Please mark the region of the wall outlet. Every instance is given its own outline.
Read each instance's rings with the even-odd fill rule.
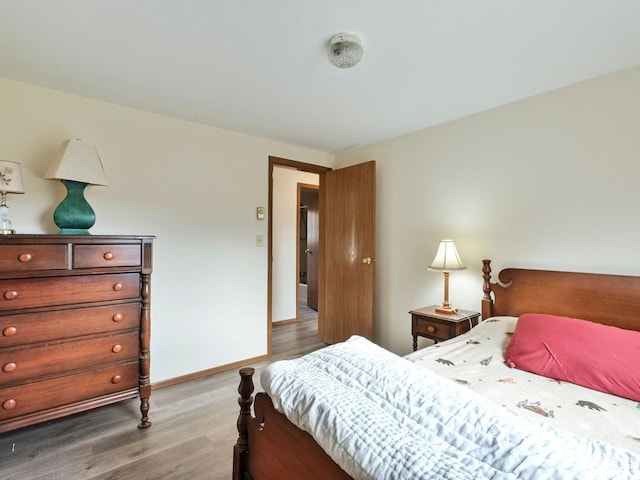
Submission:
[[[256,247],[263,247],[263,235],[259,235],[261,234],[257,235],[256,236]]]

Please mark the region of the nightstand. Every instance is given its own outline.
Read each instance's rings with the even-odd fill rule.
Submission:
[[[444,313],[439,313],[435,311],[436,305],[426,307],[410,311],[412,318],[413,351],[417,351],[417,340],[418,336],[429,338],[436,342],[450,339],[466,332],[470,330],[471,325],[476,326],[479,321],[480,313],[458,309],[457,313],[448,314]]]

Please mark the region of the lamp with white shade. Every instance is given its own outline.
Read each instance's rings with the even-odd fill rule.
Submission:
[[[24,193],[24,186],[20,164],[16,162],[4,160],[0,160],[0,193],[1,197],[0,206],[0,234],[14,234],[15,232],[12,226],[10,210],[6,203],[6,193],[16,193],[20,194]]]
[[[89,234],[89,230],[95,223],[95,212],[84,197],[84,190],[89,185],[98,185],[107,186],[107,182],[102,163],[95,146],[80,140],[66,140],[62,145],[55,160],[44,175],[46,179],[60,179],[67,189],[67,196],[58,206],[54,212],[54,221],[60,229],[60,234],[68,234],[85,235]]]
[[[437,313],[454,313],[458,311],[449,302],[449,272],[455,270],[462,270],[466,269],[457,251],[454,240],[447,239],[441,240],[435,257],[428,269],[430,270],[443,271],[444,275],[444,300],[443,304],[435,309]]]

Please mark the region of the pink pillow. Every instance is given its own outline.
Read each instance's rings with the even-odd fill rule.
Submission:
[[[519,317],[514,334],[505,353],[506,362],[510,367],[525,370],[547,377],[572,383],[633,400],[640,401],[640,332],[628,330],[573,318],[541,314],[524,314]]]

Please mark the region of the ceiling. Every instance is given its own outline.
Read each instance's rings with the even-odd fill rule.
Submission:
[[[634,0],[103,0],[0,0],[0,76],[88,97],[333,153],[381,141],[574,83],[640,64],[640,1]],[[352,69],[338,69],[328,62],[325,48],[330,37],[341,32],[358,33],[365,51],[361,63]]]

